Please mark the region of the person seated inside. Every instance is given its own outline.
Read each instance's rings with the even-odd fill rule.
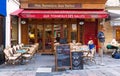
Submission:
[[[95,46],[93,40],[89,40],[88,43],[89,49],[91,53],[93,49],[94,50],[95,50]]]
[[[56,41],[59,42],[60,42],[60,34],[57,34]]]

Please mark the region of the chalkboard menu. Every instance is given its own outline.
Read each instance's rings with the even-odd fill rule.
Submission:
[[[83,56],[82,58],[83,53],[81,52],[72,52],[72,69],[75,70],[83,69]]]
[[[70,67],[71,69],[70,58],[70,45],[66,44],[59,44],[61,45],[57,45],[56,48],[56,68],[63,68]]]

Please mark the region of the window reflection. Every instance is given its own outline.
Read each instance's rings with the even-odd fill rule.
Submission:
[[[45,27],[45,49],[51,49],[52,45],[52,25],[45,25],[46,29]]]
[[[38,25],[37,28],[37,41],[39,44],[39,49],[42,50],[43,48],[43,25]]]
[[[34,44],[35,42],[35,26],[31,24],[30,26],[29,24],[29,44]]]
[[[11,45],[16,45],[18,42],[18,18],[14,16],[15,17],[12,17],[11,32]]]
[[[71,35],[71,40],[76,40],[77,42],[76,38],[77,40],[77,24],[72,24],[72,28]]]

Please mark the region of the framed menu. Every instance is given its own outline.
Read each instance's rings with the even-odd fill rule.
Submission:
[[[59,44],[61,45],[57,45],[56,48],[55,61],[56,66],[56,70],[60,68],[65,68],[63,69],[67,68],[71,68],[71,60],[70,56],[71,58],[70,51],[70,45],[68,44]]]

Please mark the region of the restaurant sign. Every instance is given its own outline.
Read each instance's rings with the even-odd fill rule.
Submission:
[[[20,14],[20,17],[23,18],[105,18],[109,15],[103,14],[98,14],[94,15],[88,14]]]
[[[29,8],[33,8],[46,9],[81,9],[82,8],[81,4],[49,4],[51,3],[44,4],[46,3],[41,4],[37,4],[29,3],[28,6]]]

